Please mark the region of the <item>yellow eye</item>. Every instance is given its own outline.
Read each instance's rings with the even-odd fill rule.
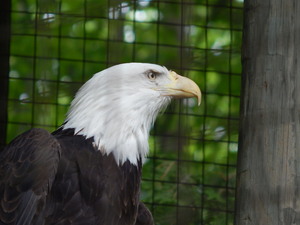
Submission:
[[[149,72],[148,74],[148,78],[151,80],[155,80],[156,78],[156,74],[152,72]]]
[[[160,73],[156,71],[150,70],[148,72],[147,70],[147,75],[148,79],[152,81],[155,80]]]

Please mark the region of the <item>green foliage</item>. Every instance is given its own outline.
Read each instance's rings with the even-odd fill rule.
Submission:
[[[203,90],[203,103],[199,108],[192,99],[173,102],[163,115],[159,117],[151,133],[149,158],[144,165],[141,196],[152,211],[157,225],[181,224],[188,225],[198,224],[213,225],[233,224],[235,169],[237,151],[240,81],[241,66],[240,57],[242,19],[242,8],[243,4],[241,0],[188,0],[157,1],[147,0],[134,2],[129,0],[119,1],[72,0],[12,0],[12,26],[9,92],[8,142],[17,135],[31,127],[42,127],[51,131],[63,123],[69,104],[80,85],[95,73],[113,64],[135,61],[161,64],[193,79]]]

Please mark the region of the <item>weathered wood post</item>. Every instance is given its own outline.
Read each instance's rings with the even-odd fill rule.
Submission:
[[[300,225],[300,219],[300,0],[245,0],[245,18],[242,63],[243,61],[243,83],[239,148],[237,179],[237,192],[235,225]]]

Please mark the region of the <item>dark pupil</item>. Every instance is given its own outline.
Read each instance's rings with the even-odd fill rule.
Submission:
[[[152,71],[149,75],[150,78],[153,79],[155,78],[155,75]]]

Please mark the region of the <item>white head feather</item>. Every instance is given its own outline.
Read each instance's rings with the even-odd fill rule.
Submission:
[[[62,129],[74,128],[76,134],[84,135],[87,138],[93,137],[95,146],[104,154],[113,154],[117,163],[123,164],[127,160],[136,165],[139,159],[143,160],[148,152],[148,138],[150,129],[158,114],[161,110],[167,106],[171,99],[171,97],[163,95],[163,90],[159,89],[160,85],[166,84],[170,81],[168,75],[169,71],[164,67],[155,64],[135,63],[128,63],[114,66],[96,74],[81,87],[71,104],[71,107],[64,125]],[[154,81],[148,76],[154,71],[160,74]]]

